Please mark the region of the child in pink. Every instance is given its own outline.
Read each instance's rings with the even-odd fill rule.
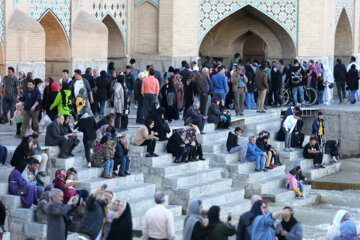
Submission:
[[[303,192],[301,192],[299,187],[298,186],[298,182],[296,178],[296,171],[293,170],[293,169],[287,174],[286,178],[289,182],[289,189],[295,191],[296,195],[300,197],[301,198],[305,197],[303,196]]]

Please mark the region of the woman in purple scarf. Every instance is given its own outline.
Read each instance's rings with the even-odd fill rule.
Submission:
[[[311,87],[311,81],[313,77],[319,78],[319,74],[313,60],[310,60],[309,63],[309,69],[307,75],[307,87]]]
[[[9,193],[13,195],[17,195],[16,191],[17,191],[18,188],[23,187],[25,186],[27,190],[27,194],[23,196],[20,196],[24,208],[30,208],[35,201],[36,204],[37,198],[37,193],[36,188],[35,186],[27,185],[28,182],[32,181],[33,181],[33,178],[29,178],[29,180],[27,181],[22,178],[21,173],[27,169],[28,167],[28,163],[24,161],[21,161],[10,174],[9,179]]]

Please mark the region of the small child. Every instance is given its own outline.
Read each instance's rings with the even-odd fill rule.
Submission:
[[[114,219],[119,217],[121,213],[125,210],[126,205],[126,201],[115,200],[112,204],[111,209],[107,214],[107,220],[104,226],[104,235],[103,239],[106,239],[110,231],[111,224],[113,220]]]
[[[293,169],[287,174],[286,179],[289,180],[289,189],[294,191],[295,192],[297,197],[304,198],[303,192],[301,192],[300,188],[298,186],[298,182],[296,178],[296,171]]]
[[[66,179],[65,183],[67,188],[70,189],[75,190],[77,195],[79,195],[79,200],[78,204],[79,206],[81,201],[81,197],[84,203],[88,200],[89,195],[88,191],[83,189],[84,190],[78,190],[77,191],[75,187],[77,186],[78,182],[77,180],[73,180],[74,177],[77,173],[76,169],[72,168],[71,168],[66,171]]]
[[[22,110],[22,103],[20,102],[15,105],[16,106],[16,110],[14,114],[14,117],[13,122],[16,122],[16,133],[15,138],[19,138],[20,136],[20,132],[22,124],[23,119]]]
[[[25,169],[22,173],[21,175],[24,180],[27,181],[32,178],[32,179],[34,179],[26,184],[32,186],[36,187],[36,181],[34,180],[35,178],[29,170],[30,169],[26,168]]]

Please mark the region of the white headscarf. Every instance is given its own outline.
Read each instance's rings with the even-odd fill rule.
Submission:
[[[345,210],[338,210],[334,217],[332,224],[336,226],[339,230],[341,223],[341,221],[346,213],[349,213]]]
[[[329,82],[330,83],[334,83],[334,78],[333,74],[331,70],[327,65],[323,65],[324,71],[324,80]]]

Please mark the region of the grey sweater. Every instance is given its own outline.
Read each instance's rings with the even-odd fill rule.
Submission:
[[[302,224],[300,223],[298,223],[292,227],[290,233],[289,231],[285,238],[287,240],[302,240],[303,238],[303,231]],[[283,229],[281,222],[277,224],[276,229]]]

